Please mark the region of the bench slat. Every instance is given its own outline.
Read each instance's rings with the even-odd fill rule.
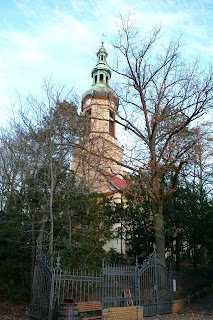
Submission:
[[[102,313],[102,305],[101,301],[93,301],[91,302],[85,302],[77,303],[77,305],[79,313],[90,312],[97,311],[101,311]],[[83,317],[82,320],[91,320],[108,318],[108,316],[104,315],[95,315],[97,316]]]
[[[99,315],[101,316],[91,317],[85,317],[80,320],[86,320],[99,319],[108,318],[108,316],[103,316]]]
[[[96,311],[102,311],[102,306],[101,302],[97,301],[93,302],[87,302],[77,303],[78,309],[79,312],[83,312]]]

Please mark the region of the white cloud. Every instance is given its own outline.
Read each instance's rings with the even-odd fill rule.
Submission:
[[[95,52],[99,45],[101,38],[98,33],[104,33],[108,36],[106,40],[106,47],[116,31],[115,23],[117,15],[131,11],[134,20],[145,33],[157,24],[162,24],[166,32],[165,38],[177,38],[179,34],[184,34],[183,39],[185,43],[189,43],[186,53],[190,56],[200,56],[205,60],[212,53],[213,43],[210,34],[212,34],[212,23],[210,23],[213,9],[208,1],[202,2],[198,0],[177,1],[173,0],[145,0],[141,1],[121,0],[54,0],[50,1],[44,0],[13,0],[15,6],[17,21],[8,20],[7,24],[1,26],[0,43],[0,82],[1,108],[5,109],[8,105],[8,101],[14,99],[14,89],[26,93],[30,90],[37,90],[41,82],[41,78],[51,74],[60,82],[67,81],[71,86],[74,82],[80,94],[91,86],[90,70],[94,67],[96,57]]]

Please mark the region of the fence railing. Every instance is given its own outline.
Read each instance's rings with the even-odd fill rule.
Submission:
[[[53,272],[53,276],[55,283],[59,283],[55,287],[55,292],[53,295],[55,302],[61,303],[67,298],[72,298],[76,303],[84,301],[102,301],[103,308],[128,306],[139,305],[143,305],[147,314],[152,314],[158,310],[170,311],[172,300],[171,273],[167,271],[166,267],[161,261],[158,255],[157,255],[154,247],[153,253],[145,260],[141,266],[138,265],[137,260],[135,266],[106,265],[103,263],[101,272],[97,273],[86,271],[81,271],[77,270],[67,271],[62,273],[58,266]]]
[[[103,283],[102,292],[102,303],[104,307],[118,307],[123,306],[136,304],[136,283],[135,279],[136,273],[135,274],[136,268],[133,266],[121,266],[103,265],[102,268]]]
[[[62,301],[66,298],[72,297],[76,302],[89,301],[94,301],[101,300],[102,292],[103,279],[102,275],[89,271],[69,270],[61,274],[60,278],[61,282],[60,289],[60,300]],[[57,275],[55,279],[58,279]]]
[[[53,320],[57,315],[59,304],[63,302],[65,298],[71,298],[76,302],[101,300],[103,308],[137,305],[143,305],[144,315],[150,315],[170,312],[172,307],[172,297],[179,297],[186,294],[190,290],[195,290],[199,283],[204,281],[206,276],[210,282],[210,275],[213,273],[209,270],[199,270],[200,278],[197,273],[179,273],[168,271],[166,267],[161,261],[156,253],[155,248],[152,254],[139,266],[136,260],[136,266],[105,265],[104,262],[100,273],[85,271],[74,270],[62,271],[60,265],[60,258],[58,257],[55,269],[52,271],[49,266],[46,258],[37,245],[37,251],[30,305],[30,319],[45,320]],[[173,293],[172,280],[176,280],[175,285],[176,290]]]
[[[59,303],[70,297],[77,303],[84,301],[102,301],[102,307],[122,306],[126,305],[127,299],[128,298],[125,290],[128,290],[128,295],[131,295],[131,302],[136,301],[135,286],[135,267],[131,266],[118,266],[104,265],[103,263],[101,273],[89,271],[69,270],[62,272],[58,267],[53,270],[53,281],[55,284],[52,289],[52,298],[55,302],[52,302],[52,306],[57,301]]]
[[[135,266],[105,265],[104,262],[100,273],[85,271],[74,270],[62,271],[60,264],[60,257],[58,257],[55,269],[52,271],[49,267],[47,260],[38,247],[34,275],[30,307],[30,319],[47,320],[52,320],[56,318],[59,304],[64,302],[64,300],[68,298],[77,303],[84,301],[102,301],[103,308],[128,306],[137,305],[143,305],[144,309],[144,315],[152,315],[161,312],[167,313],[171,311],[172,301],[171,274],[166,268],[157,255],[154,247],[153,253],[139,266],[137,262]]]

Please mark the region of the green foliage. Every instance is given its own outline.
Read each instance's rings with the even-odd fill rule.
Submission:
[[[13,210],[13,205],[11,199],[10,201],[7,213],[3,212],[0,213],[0,231],[1,235],[0,244],[0,276],[5,288],[4,292],[2,292],[2,295],[8,295],[12,299],[18,301],[18,299],[25,299],[27,294],[29,298],[29,283],[31,276],[31,255],[29,243],[29,236],[28,231],[29,223],[28,219],[24,213],[20,211]]]
[[[23,303],[25,301],[29,301],[30,292],[30,288],[27,286],[17,286],[12,285],[11,287],[10,285],[10,293],[9,297],[11,300],[12,301],[16,303]]]
[[[117,204],[114,208],[111,217],[113,223],[117,222],[121,223],[122,228],[118,228],[118,237],[124,239],[127,245],[127,251],[128,259],[134,263],[135,263],[135,258],[138,257],[140,263],[153,251],[154,235],[154,225],[152,212],[151,207],[151,200],[146,191],[141,185],[139,176],[133,176],[131,182],[129,185],[128,194],[126,194],[126,198],[125,203]]]
[[[115,249],[111,248],[107,253],[106,260],[104,261],[108,264],[113,265],[117,265],[125,263],[123,261],[123,259],[122,254],[116,251]]]
[[[77,106],[71,100],[59,102],[61,91],[55,94],[50,86],[46,86],[46,100],[40,102],[30,96],[27,101],[29,109],[20,111],[20,117],[1,138],[1,148],[4,152],[0,160],[0,185],[1,189],[0,198],[1,209],[0,216],[0,276],[3,286],[9,294],[17,300],[30,291],[35,260],[36,240],[40,238],[40,247],[52,263],[59,252],[61,256],[63,267],[84,267],[98,269],[106,253],[102,247],[111,236],[111,222],[109,218],[109,207],[105,198],[100,195],[88,195],[85,190],[76,184],[74,174],[70,168],[72,149],[83,135],[83,119],[77,113]]]
[[[57,217],[55,235],[55,241],[56,253],[59,252],[62,259],[62,265],[66,268],[84,268],[96,270],[100,267],[104,257],[105,257],[106,253],[103,247],[106,241],[110,239],[112,235],[111,231],[112,224],[108,216],[111,209],[107,204],[108,200],[103,197],[100,201],[100,195],[91,194],[89,195],[83,194],[78,194],[69,209],[69,212],[61,211]]]
[[[204,263],[212,259],[212,244],[213,238],[212,234],[213,226],[213,208],[211,205],[209,200],[203,190],[201,195],[198,187],[188,184],[186,185],[179,185],[175,193],[168,201],[165,206],[165,226],[167,237],[167,248],[170,248],[171,252],[176,255],[176,261],[178,256],[181,262],[193,263],[195,266],[203,262]],[[175,240],[177,246],[173,246]]]
[[[166,237],[166,250],[171,253],[169,259],[176,264],[176,268],[180,270],[181,262],[196,267],[197,264],[204,265],[212,261],[213,253],[212,249],[213,237],[212,233],[213,227],[213,210],[212,203],[207,196],[204,189],[201,193],[200,187],[193,184],[181,184],[179,183],[175,193],[168,199],[164,206],[164,215],[165,219],[164,230]],[[123,226],[122,230],[119,230],[119,236],[124,238],[129,246],[127,253],[130,260],[135,261],[136,255],[141,263],[153,250],[153,243],[155,242],[154,227],[152,208],[152,200],[145,188],[141,187],[140,179],[139,175],[132,178],[125,205],[119,204],[114,208],[113,214],[111,219],[115,222],[122,222]],[[165,186],[168,184],[169,176],[162,181]]]

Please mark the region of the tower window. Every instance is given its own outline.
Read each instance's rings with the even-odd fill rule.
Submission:
[[[91,108],[90,108],[86,110],[87,116],[91,116]]]
[[[87,123],[87,127],[88,131],[91,131],[91,108],[90,108],[86,110],[86,117],[87,119],[86,118]]]
[[[115,119],[115,113],[114,112],[110,110],[109,113],[110,119],[111,117],[114,121]]]
[[[100,74],[100,82],[103,82],[103,74]]]
[[[101,55],[101,59],[103,62],[103,55]]]
[[[106,82],[108,85],[108,77],[106,75]]]
[[[97,75],[95,75],[95,83],[97,83]]]
[[[115,136],[115,122],[111,120],[109,122],[109,134],[113,136]]]

